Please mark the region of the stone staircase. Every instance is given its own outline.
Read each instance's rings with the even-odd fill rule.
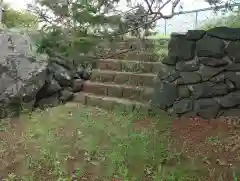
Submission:
[[[161,64],[158,59],[153,53],[148,53],[150,51],[133,49],[132,42],[125,42],[125,44],[119,43],[118,49],[110,51],[114,54],[121,52],[126,52],[107,59],[103,59],[97,60],[95,64],[96,68],[92,70],[91,80],[85,82],[83,87],[83,91],[79,93],[75,96],[74,101],[79,102],[83,104],[91,106],[95,106],[106,109],[111,110],[116,108],[130,111],[135,109],[146,110],[148,111],[149,107],[149,101],[151,100],[153,92],[154,81],[158,71]],[[128,51],[130,46],[133,50]]]

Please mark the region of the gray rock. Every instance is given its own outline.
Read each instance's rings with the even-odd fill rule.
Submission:
[[[57,106],[61,103],[59,99],[59,94],[57,94],[59,93],[55,94],[49,97],[44,98],[40,100],[36,103],[36,107],[37,107],[41,109],[45,109],[49,107],[53,107]]]
[[[165,109],[173,105],[174,101],[177,99],[177,95],[178,93],[176,85],[175,85],[168,83],[162,82],[158,82],[160,83],[157,83],[154,89],[153,99],[152,100],[152,105],[155,107],[159,107],[161,109]]]
[[[185,36],[181,36],[179,37],[172,37],[168,45],[168,50],[169,50],[168,54],[170,57],[174,57],[178,60],[176,61],[185,60],[190,60],[194,58],[194,54],[195,42],[187,40]]]
[[[76,78],[82,78],[83,77],[84,69],[81,65],[78,65],[75,72],[76,73],[78,77]]]
[[[226,72],[225,75],[226,79],[230,80],[237,88],[240,88],[240,72]]]
[[[49,95],[51,95],[62,90],[62,88],[58,82],[53,78],[51,79],[50,79],[47,85],[46,92],[47,97]]]
[[[85,80],[89,80],[91,75],[91,70],[84,69],[83,74],[81,78],[81,79]]]
[[[227,86],[229,91],[231,91],[235,89],[236,89],[236,87],[230,80],[226,79],[225,82],[225,83]]]
[[[51,57],[50,61],[53,63],[55,63],[69,70],[73,70],[74,68],[73,62],[70,61],[62,58],[56,57]]]
[[[217,83],[224,83],[225,81],[225,74],[223,73],[220,74],[211,78],[209,81]]]
[[[178,89],[178,97],[181,98],[188,98],[190,96],[190,92],[187,86],[180,86]]]
[[[72,85],[72,81],[71,72],[67,69],[55,63],[51,63],[53,64],[50,64],[48,70],[49,68],[50,73],[54,75],[53,76],[58,82],[61,86],[66,87],[67,87]]]
[[[211,98],[217,96],[222,96],[227,94],[228,92],[228,86],[225,84],[221,83],[217,84],[209,82],[204,82],[206,83],[202,83],[194,85],[189,86],[190,91],[192,92],[192,96],[196,99],[203,98]]]
[[[199,69],[199,65],[194,61],[188,62],[179,61],[178,63],[177,61],[176,68],[177,70],[181,72],[188,72],[197,71]]]
[[[226,95],[223,97],[217,99],[218,101],[221,106],[221,107],[225,108],[229,108],[236,107],[238,105],[240,105],[240,91],[236,91],[238,92],[233,92],[227,95]]]
[[[207,36],[204,36],[201,40],[197,41],[196,46],[196,51],[198,56],[201,57],[207,57],[222,58],[224,55],[224,51],[225,45],[223,41],[219,39]]]
[[[221,116],[226,117],[240,117],[240,107],[237,108],[224,110],[222,110],[223,112]]]
[[[172,32],[170,36],[172,37],[170,38],[174,37],[172,38],[177,37],[185,37],[187,33],[188,32]]]
[[[180,75],[182,79],[184,84],[192,84],[201,82],[201,77],[198,73],[194,72],[180,72]]]
[[[235,42],[230,42],[227,47],[226,50],[229,57],[236,62],[240,63],[240,50],[239,52],[240,46],[240,41],[233,41]]]
[[[209,57],[200,57],[199,60],[199,62],[207,66],[215,67],[219,67],[227,65],[229,63],[226,59],[222,58],[218,58],[217,60],[217,58]]]
[[[217,68],[205,66],[201,66],[199,70],[200,71],[198,71],[201,76],[203,81],[206,81],[211,79],[212,78],[216,76],[225,70],[225,67],[221,67]]]
[[[170,55],[168,55],[168,56],[163,58],[162,63],[168,65],[175,65],[177,63],[178,59],[177,57],[174,57]]]
[[[70,91],[72,90],[68,88],[65,88],[65,89],[61,91],[61,95],[59,99],[63,102],[66,102],[72,100],[74,96],[74,93]]]
[[[207,35],[214,37],[221,38],[219,39],[232,40],[240,40],[240,28],[236,28],[222,27],[217,27],[213,28],[207,31]]]
[[[205,118],[215,118],[218,114],[220,110],[220,106],[216,100],[212,99],[200,99],[202,100],[197,100],[195,106],[195,110],[198,116]]]
[[[73,81],[73,85],[72,89],[74,93],[79,92],[82,90],[84,82],[84,80],[80,79],[76,79]]]
[[[232,64],[229,64],[226,68],[226,70],[231,71],[233,71],[240,72],[240,63],[236,63]]]
[[[23,98],[28,97],[27,101],[31,101],[34,100],[37,93],[42,87],[45,84],[47,68],[47,64],[42,62],[31,62],[28,57],[24,56],[24,47],[17,47],[22,44],[15,45],[15,50],[8,50],[8,42],[6,45],[2,44],[1,50],[6,50],[6,52],[0,52],[0,66],[5,70],[0,76],[0,95],[6,98],[7,102],[4,102],[5,105],[2,105],[2,108],[7,110],[11,107],[15,107],[19,110],[16,112],[19,112],[21,108],[24,103]],[[6,114],[2,114],[6,117],[8,113],[9,115],[9,111],[5,111]],[[2,39],[0,35],[0,42]]]
[[[173,104],[173,112],[175,112],[177,114],[183,114],[187,112],[190,112],[193,108],[193,104],[192,100],[188,99],[183,99],[179,101],[178,101]]]
[[[175,81],[176,79],[180,77],[180,73],[174,70],[174,71],[168,73],[164,79],[164,81],[171,83]]]
[[[206,31],[202,30],[188,30],[188,32],[186,34],[186,38],[189,40],[195,40],[193,41],[200,40],[206,33]]]
[[[163,79],[169,76],[169,73],[175,71],[175,66],[170,66],[163,64],[162,63],[160,67],[159,65],[159,69],[158,76],[157,76],[159,80]]]

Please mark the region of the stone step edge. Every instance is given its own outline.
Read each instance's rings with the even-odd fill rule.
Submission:
[[[89,93],[83,92],[79,92],[81,93],[76,93],[72,102],[84,104],[85,105],[98,107],[110,110],[113,110],[119,107],[115,107],[114,109],[114,105],[121,106],[126,106],[126,107],[122,109],[126,109],[126,111],[140,110],[143,111],[151,112],[151,108],[150,104],[144,103],[146,104],[136,101],[132,101],[127,99],[111,97],[107,96],[100,96]],[[90,99],[95,99],[95,103],[88,100],[86,100],[90,98]]]
[[[111,48],[107,49],[103,49],[105,50],[101,52],[106,53],[113,53],[114,50],[114,53],[127,53],[131,52],[135,53],[136,52],[141,53],[145,53],[147,55],[156,55],[156,54],[155,52],[151,52],[147,51],[144,49],[139,49],[135,48],[129,49],[125,48],[121,49],[117,49],[113,50]]]
[[[112,97],[121,98],[129,100],[138,101],[142,103],[148,103],[151,99],[154,92],[154,88],[153,87],[141,86],[134,86],[122,84],[109,83],[105,83],[94,81],[85,81],[83,85],[83,92],[89,93],[97,95],[108,96]]]
[[[137,63],[150,64],[159,65],[157,64],[162,65],[164,64],[160,61],[156,62],[145,61],[137,60],[129,60],[114,58],[108,58],[106,59],[99,59],[95,61],[99,62],[98,61],[110,62],[119,63],[117,62],[130,63]]]
[[[120,71],[108,70],[96,69],[92,69],[92,72],[104,73],[107,74],[105,73],[110,74],[123,74],[130,75],[134,75],[138,76],[136,75],[145,76],[152,76],[153,78],[158,76],[157,75],[156,73],[144,73],[130,72],[124,72]]]
[[[93,85],[98,85],[102,86],[115,87],[125,88],[134,89],[140,89],[144,90],[149,89],[147,90],[151,90],[155,89],[153,87],[141,86],[136,86],[124,84],[117,84],[113,82],[114,83],[104,82],[100,82],[88,80],[84,82],[83,85],[84,86],[85,84],[90,85],[88,84]]]

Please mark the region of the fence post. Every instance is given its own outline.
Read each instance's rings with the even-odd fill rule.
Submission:
[[[198,22],[198,12],[196,12],[195,17],[195,30],[197,28]]]
[[[0,6],[0,23],[2,23],[3,11],[3,9],[1,5]]]
[[[168,20],[164,19],[165,24],[164,25],[164,33],[166,37],[167,34],[167,21]]]

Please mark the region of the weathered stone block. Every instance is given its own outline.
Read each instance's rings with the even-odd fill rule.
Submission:
[[[226,117],[240,117],[240,107],[236,108],[226,110],[222,110],[222,112],[223,112],[221,116]]]
[[[225,75],[226,79],[230,80],[233,84],[234,83],[237,88],[240,88],[240,72],[226,72]]]
[[[217,99],[219,103],[222,106],[220,107],[226,108],[230,108],[234,107],[238,105],[240,105],[240,91],[236,91],[238,92],[233,92],[221,98],[219,98]]]
[[[217,96],[222,96],[227,94],[228,92],[228,88],[226,84],[221,83],[217,84],[209,82],[205,82],[205,83],[198,84],[189,86],[190,91],[192,92],[192,96],[196,99],[203,98],[209,98]]]
[[[240,63],[232,63],[234,64],[229,64],[226,68],[226,70],[231,71],[237,71],[238,72],[239,71],[240,73]]]
[[[90,82],[85,82],[87,83],[84,83],[83,87],[83,91],[90,93],[92,93],[98,95],[107,95],[107,86],[106,86],[102,84],[98,84]]]
[[[175,66],[170,66],[163,64],[158,65],[156,68],[158,68],[158,73],[157,78],[160,80],[165,78],[168,77],[171,72],[175,71]]]
[[[184,84],[190,84],[199,83],[201,81],[201,77],[198,73],[194,72],[181,72],[180,75],[182,79]]]
[[[220,74],[211,78],[209,81],[217,83],[224,83],[225,79],[225,74],[223,73]]]
[[[198,71],[201,76],[203,81],[206,81],[210,79],[224,71],[225,68],[224,67],[214,68],[216,67],[201,66],[199,70],[200,71]]]
[[[108,96],[117,97],[122,97],[123,89],[121,86],[116,86],[118,85],[114,86],[109,86],[107,89],[107,94]]]
[[[172,37],[170,38],[181,37],[185,37],[187,33],[188,32],[172,32],[170,36]]]
[[[193,61],[187,62],[179,61],[178,63],[177,61],[176,68],[178,71],[188,72],[197,71],[199,69],[199,65],[195,62],[197,61]]]
[[[187,112],[190,112],[193,108],[193,104],[192,100],[188,99],[182,99],[182,100],[175,102],[173,106],[173,112],[179,114],[183,114]]]
[[[167,54],[171,57],[174,57],[178,60],[176,61],[183,60],[189,60],[193,59],[194,55],[195,42],[187,40],[185,36],[182,36],[178,37],[172,37],[168,45],[169,54]]]
[[[215,67],[219,67],[227,65],[229,63],[227,59],[221,58],[205,57],[199,57],[199,62],[207,66]]]
[[[162,82],[160,82],[156,84],[154,91],[152,103],[154,107],[158,107],[162,109],[165,109],[173,105],[174,101],[177,99],[177,95],[178,93],[176,85],[168,83]]]
[[[141,88],[140,95],[140,100],[143,101],[150,101],[152,98],[154,90],[153,88]]]
[[[233,41],[235,42],[230,42],[227,47],[226,50],[229,57],[236,62],[238,62],[239,64],[240,60],[240,50],[239,52],[240,48],[240,41]]]
[[[106,73],[105,75],[105,73],[101,73],[99,77],[100,81],[103,82],[114,82],[115,75]]]
[[[219,39],[207,36],[204,36],[201,40],[197,41],[196,46],[196,51],[198,56],[201,57],[209,57],[222,58],[224,55],[224,48],[225,46],[224,41]]]
[[[207,35],[214,37],[215,37],[222,39],[235,41],[233,40],[240,40],[240,28],[236,28],[222,27],[217,27],[213,28],[207,31]]]
[[[186,34],[186,38],[189,40],[195,40],[193,41],[200,40],[206,33],[206,31],[202,30],[188,30],[188,32]]]
[[[190,92],[187,86],[180,86],[178,89],[178,97],[181,98],[188,98],[190,96]]]
[[[166,81],[170,83],[174,81],[178,78],[180,77],[180,73],[176,71],[171,71],[173,72],[169,72],[164,79],[164,81]]]
[[[214,118],[218,115],[220,108],[220,106],[216,100],[212,99],[200,99],[202,100],[197,100],[195,106],[195,110],[197,114],[198,115],[204,118]]]
[[[120,71],[121,69],[121,63],[120,61],[104,60],[98,60],[97,64],[97,68],[100,69],[105,70],[103,69],[108,70],[113,70]]]
[[[129,82],[130,78],[130,76],[126,74],[117,74],[114,78],[114,82],[118,83],[119,84],[127,84]]]
[[[168,53],[168,57],[165,57],[162,61],[163,64],[170,65],[175,65],[177,63],[178,59],[177,57],[174,57],[169,54]]]
[[[139,99],[140,95],[140,90],[132,87],[124,87],[123,90],[123,97],[125,98],[132,99],[136,100]]]

